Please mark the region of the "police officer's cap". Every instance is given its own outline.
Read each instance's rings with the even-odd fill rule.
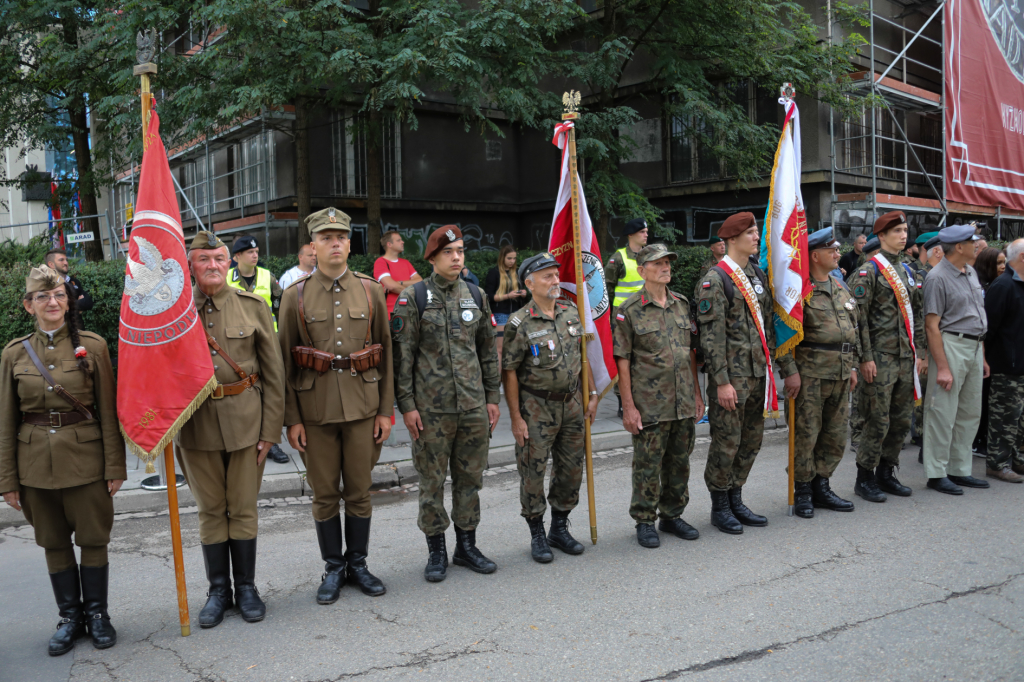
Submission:
[[[675,253],[670,251],[666,245],[661,243],[646,245],[637,255],[636,260],[638,266],[644,265],[649,262],[655,261],[668,256],[670,261],[675,261],[679,256]]]
[[[955,225],[944,228],[938,232],[938,237],[941,243],[946,244],[955,244],[967,241],[976,241],[980,238],[975,234],[975,227],[972,225]]]
[[[812,250],[828,248],[834,248],[837,244],[833,237],[834,232],[831,226],[812,233],[808,236],[808,250]]]
[[[636,218],[626,223],[623,234],[627,236],[638,232],[648,227],[646,220],[642,218]]]
[[[240,236],[233,243],[231,251],[232,255],[254,248],[258,248],[258,244],[254,237],[248,236]]]
[[[526,277],[536,272],[551,267],[556,267],[560,265],[551,253],[546,252],[538,254],[526,259],[520,266],[517,273],[520,282],[525,282]]]

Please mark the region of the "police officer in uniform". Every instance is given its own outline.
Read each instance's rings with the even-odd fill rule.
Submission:
[[[568,532],[568,515],[578,504],[583,472],[585,445],[584,418],[594,419],[598,401],[592,371],[588,375],[590,394],[587,415],[583,413],[580,391],[582,366],[581,342],[584,329],[577,307],[567,299],[560,300],[559,263],[550,253],[543,253],[525,260],[518,270],[519,280],[531,291],[533,302],[510,315],[506,328],[502,359],[502,372],[516,446],[516,457],[521,480],[520,494],[522,511],[530,529],[532,558],[543,564],[553,560],[550,545],[572,555],[582,554],[584,547]],[[551,531],[547,538],[544,531],[544,482],[549,452],[552,460],[552,474],[548,498],[552,512]]]
[[[853,297],[830,272],[837,266],[839,258],[839,242],[833,239],[833,227],[827,227],[808,236],[809,268],[813,289],[811,297],[803,306],[803,324],[804,338],[792,354],[785,354],[778,359],[780,372],[785,379],[786,398],[794,399],[795,421],[795,514],[803,518],[813,518],[815,507],[847,512],[855,510],[853,503],[838,497],[830,488],[829,480],[845,453],[847,433],[847,404],[851,386],[857,386],[855,366],[859,360],[859,339],[857,325],[857,304]]]
[[[379,458],[382,444],[390,434],[394,402],[391,347],[384,289],[374,279],[349,268],[350,217],[333,207],[313,213],[305,219],[317,258],[317,269],[288,288],[282,302],[279,337],[286,368],[285,422],[289,441],[302,455],[314,496],[312,511],[325,570],[316,598],[321,605],[336,602],[347,578],[369,596],[382,596],[387,589],[367,568],[367,559],[372,509],[370,493],[372,470]],[[319,352],[326,362],[318,369],[300,365],[296,348]],[[348,549],[342,554],[343,539],[340,500],[345,502],[344,534]],[[376,354],[374,363],[352,355]]]
[[[766,276],[749,258],[759,251],[759,229],[752,213],[744,212],[726,218],[718,232],[727,245],[727,255],[701,280],[698,307],[701,347],[705,358],[708,380],[709,419],[712,437],[705,473],[705,481],[712,498],[712,523],[724,533],[741,534],[744,526],[767,526],[768,518],[754,513],[743,503],[741,491],[759,451],[763,437],[768,381],[774,380],[770,362],[775,347],[772,299]]]
[[[269,308],[259,296],[226,286],[229,258],[226,245],[212,232],[200,231],[192,241],[188,256],[190,269],[196,284],[192,293],[207,340],[218,384],[213,393],[183,426],[177,438],[183,472],[199,507],[199,532],[209,585],[208,600],[198,617],[201,628],[216,627],[234,601],[246,622],[262,621],[267,610],[255,587],[255,572],[258,523],[257,500],[268,451],[281,437],[284,408],[284,367]]]
[[[61,619],[47,646],[51,657],[67,653],[87,630],[96,649],[111,648],[117,641],[107,610],[109,568],[107,552],[114,512],[112,498],[126,479],[125,447],[117,421],[115,383],[105,339],[77,327],[74,290],[56,271],[44,265],[33,269],[27,279],[23,306],[37,321],[33,334],[10,341],[0,357],[0,492],[8,505],[23,513],[33,527],[36,543],[44,549],[51,583]],[[81,566],[77,563],[72,541],[81,548]]]
[[[881,215],[874,223],[874,232],[880,243],[881,266],[876,260],[865,261],[847,281],[858,303],[861,349],[860,380],[858,387],[858,409],[863,425],[857,452],[857,481],[854,492],[867,501],[886,502],[886,492],[898,496],[910,496],[912,491],[895,477],[900,452],[911,425],[915,388],[914,376],[925,362],[924,353],[927,343],[924,331],[923,306],[920,288],[923,280],[903,264],[899,255],[905,245],[907,237],[906,217],[900,210]],[[901,301],[908,302],[910,309],[908,316]],[[912,334],[908,335],[908,321]]]
[[[687,298],[667,289],[671,279],[671,262],[678,258],[663,243],[643,247],[637,257],[638,268],[645,282],[641,290],[631,295],[616,313],[617,324],[614,334],[614,350],[624,403],[623,425],[633,436],[632,499],[629,512],[635,522],[638,544],[648,548],[660,547],[660,540],[653,521],[660,516],[659,529],[687,540],[697,540],[699,532],[681,518],[688,501],[689,458],[695,443],[695,416],[703,415],[704,407],[697,382],[693,327]]]
[[[423,575],[430,583],[445,580],[448,563],[445,534],[450,522],[443,500],[446,475],[450,468],[452,483],[452,502],[457,544],[452,561],[479,573],[493,573],[497,566],[476,548],[476,528],[480,519],[479,492],[487,462],[490,434],[499,419],[499,375],[495,342],[495,324],[487,301],[478,288],[459,278],[465,260],[462,233],[454,224],[436,229],[428,239],[424,257],[434,267],[430,278],[404,290],[396,302],[391,321],[395,366],[396,398],[412,440],[413,463],[420,477],[418,526],[426,534],[429,556]]]

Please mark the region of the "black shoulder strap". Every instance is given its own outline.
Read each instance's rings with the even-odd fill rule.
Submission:
[[[427,282],[422,280],[414,285],[414,296],[417,309],[418,309],[419,317],[422,317],[424,311],[426,306]]]
[[[730,276],[723,268],[716,264],[712,269],[716,271],[722,281],[725,295],[730,306],[732,304],[734,297],[734,285]]]
[[[478,308],[482,311],[483,307],[482,302],[482,296],[479,288],[471,282],[465,281],[470,291],[472,297]]]

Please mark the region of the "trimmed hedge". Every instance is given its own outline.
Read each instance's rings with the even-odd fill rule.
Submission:
[[[124,284],[125,260],[82,262],[73,265],[73,274],[94,299],[93,309],[83,314],[85,328],[106,338],[112,358],[116,358],[120,304]],[[37,263],[46,251],[45,244],[25,246],[9,242],[0,246],[0,347],[6,346],[12,339],[32,333],[34,323],[22,306],[25,279],[33,264]],[[689,298],[692,294],[701,270],[711,257],[711,251],[705,247],[672,247],[680,256],[672,265],[672,289]],[[496,265],[498,253],[494,251],[474,251],[466,254],[466,263],[472,272],[483,282],[488,271]],[[297,255],[281,257],[266,257],[263,264],[278,277],[297,263]],[[354,270],[372,275],[373,265],[376,257],[353,255],[348,262]],[[423,278],[431,273],[431,265],[421,258],[413,256],[410,261]],[[519,263],[533,255],[534,250],[518,250]]]

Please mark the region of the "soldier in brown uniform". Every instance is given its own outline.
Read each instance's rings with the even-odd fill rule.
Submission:
[[[192,241],[188,256],[191,273],[195,280],[194,299],[207,338],[219,386],[183,426],[176,440],[184,474],[199,508],[199,529],[206,572],[210,585],[207,602],[198,617],[201,628],[218,626],[233,600],[248,623],[262,620],[267,610],[254,585],[258,521],[257,500],[267,455],[273,443],[280,442],[284,409],[283,366],[269,307],[256,295],[226,285],[230,259],[226,245],[214,234],[201,230]]]
[[[321,605],[336,602],[347,577],[369,596],[381,596],[386,590],[382,582],[369,572],[366,564],[372,509],[370,491],[372,470],[379,458],[382,444],[390,434],[394,400],[391,343],[384,289],[372,278],[352,270],[348,265],[350,217],[332,207],[306,217],[319,268],[290,286],[284,294],[279,321],[279,337],[286,368],[285,421],[289,443],[301,453],[314,494],[312,510],[325,570],[316,599]],[[348,550],[342,553],[342,527],[340,501],[345,500],[344,534]]]
[[[5,503],[22,512],[34,529],[36,543],[44,549],[51,582],[61,619],[47,649],[52,657],[71,651],[76,639],[88,631],[96,648],[109,648],[117,642],[107,611],[109,566],[107,552],[113,520],[113,497],[126,479],[125,448],[116,417],[116,390],[106,342],[98,335],[77,329],[73,291],[53,269],[40,265],[26,279],[25,310],[36,318],[36,332],[10,342],[0,356],[0,488]],[[71,538],[81,549],[81,567],[77,564]]]
[[[568,532],[568,516],[578,503],[585,455],[584,418],[593,420],[599,402],[592,372],[588,364],[590,394],[587,414],[583,412],[581,394],[583,323],[576,307],[569,299],[561,300],[557,260],[548,252],[526,259],[517,274],[533,295],[533,303],[515,312],[506,327],[502,361],[506,400],[509,407],[521,482],[520,493],[522,513],[530,528],[532,558],[541,563],[553,561],[550,545],[572,555],[582,554],[585,548]],[[552,511],[551,534],[545,538],[543,518],[545,510],[544,483],[549,451],[552,459],[552,474],[548,498]]]

